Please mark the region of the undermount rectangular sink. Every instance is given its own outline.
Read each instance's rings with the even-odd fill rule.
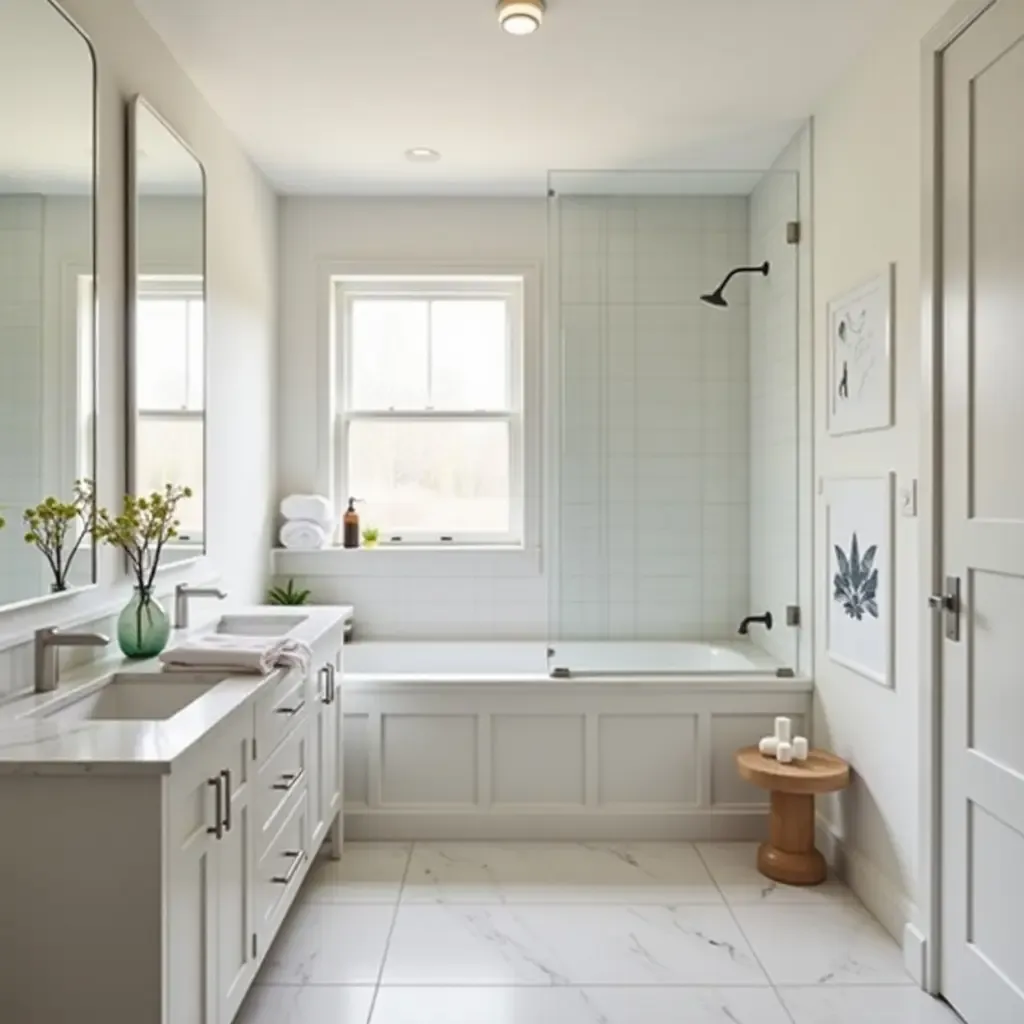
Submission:
[[[163,721],[169,719],[213,688],[220,680],[208,681],[125,678],[116,677],[100,689],[49,714],[44,717],[66,721]]]
[[[270,637],[280,637],[306,622],[308,615],[252,615],[240,614],[221,617],[216,628],[216,633],[224,635]]]

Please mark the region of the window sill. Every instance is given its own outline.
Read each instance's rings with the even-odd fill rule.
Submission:
[[[390,578],[413,577],[529,577],[541,574],[541,553],[539,548],[514,546],[449,546],[390,545],[373,548],[348,549],[335,547],[314,551],[272,550],[273,569],[275,576],[369,576]]]

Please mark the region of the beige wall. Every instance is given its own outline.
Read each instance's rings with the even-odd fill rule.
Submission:
[[[160,581],[165,588],[182,579],[200,579],[220,575],[235,601],[255,602],[261,597],[267,576],[270,541],[275,408],[272,389],[276,355],[276,308],[277,198],[130,0],[66,0],[65,9],[93,41],[99,68],[99,178],[98,207],[99,357],[98,484],[102,503],[118,503],[124,487],[125,163],[125,104],[133,94],[142,93],[195,150],[207,171],[209,308],[208,532],[209,558],[197,567],[169,572]],[[22,642],[39,626],[98,618],[124,598],[120,561],[107,551],[100,567],[100,588],[33,609],[0,614],[0,691],[15,683],[5,668],[25,660],[4,650]]]
[[[897,473],[897,488],[911,485],[919,471],[921,211],[921,41],[952,5],[950,0],[900,0],[898,14],[816,114],[814,130],[816,476]],[[922,897],[914,881],[918,862],[919,633],[924,610],[919,599],[918,520],[896,518],[895,691],[886,690],[834,664],[826,657],[824,624],[828,600],[823,498],[817,498],[815,569],[817,628],[816,653],[816,739],[852,761],[857,778],[840,805],[834,801],[820,806],[835,832],[844,837],[851,880],[871,908],[898,937]],[[885,268],[890,261],[897,264],[895,339],[896,420],[892,430],[835,438],[828,436],[826,421],[826,310],[829,299]]]

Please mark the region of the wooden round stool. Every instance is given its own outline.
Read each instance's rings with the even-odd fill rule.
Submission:
[[[741,778],[771,792],[770,839],[759,847],[757,862],[759,871],[772,880],[793,885],[817,885],[824,881],[827,873],[824,858],[815,846],[815,795],[843,789],[850,783],[850,767],[844,760],[823,750],[811,750],[806,761],[785,764],[761,754],[755,746],[736,751],[736,762]]]

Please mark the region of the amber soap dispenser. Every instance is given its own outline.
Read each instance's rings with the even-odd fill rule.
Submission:
[[[343,547],[347,549],[357,549],[360,545],[360,535],[359,516],[355,509],[355,504],[358,499],[350,497],[348,505],[343,517]]]

